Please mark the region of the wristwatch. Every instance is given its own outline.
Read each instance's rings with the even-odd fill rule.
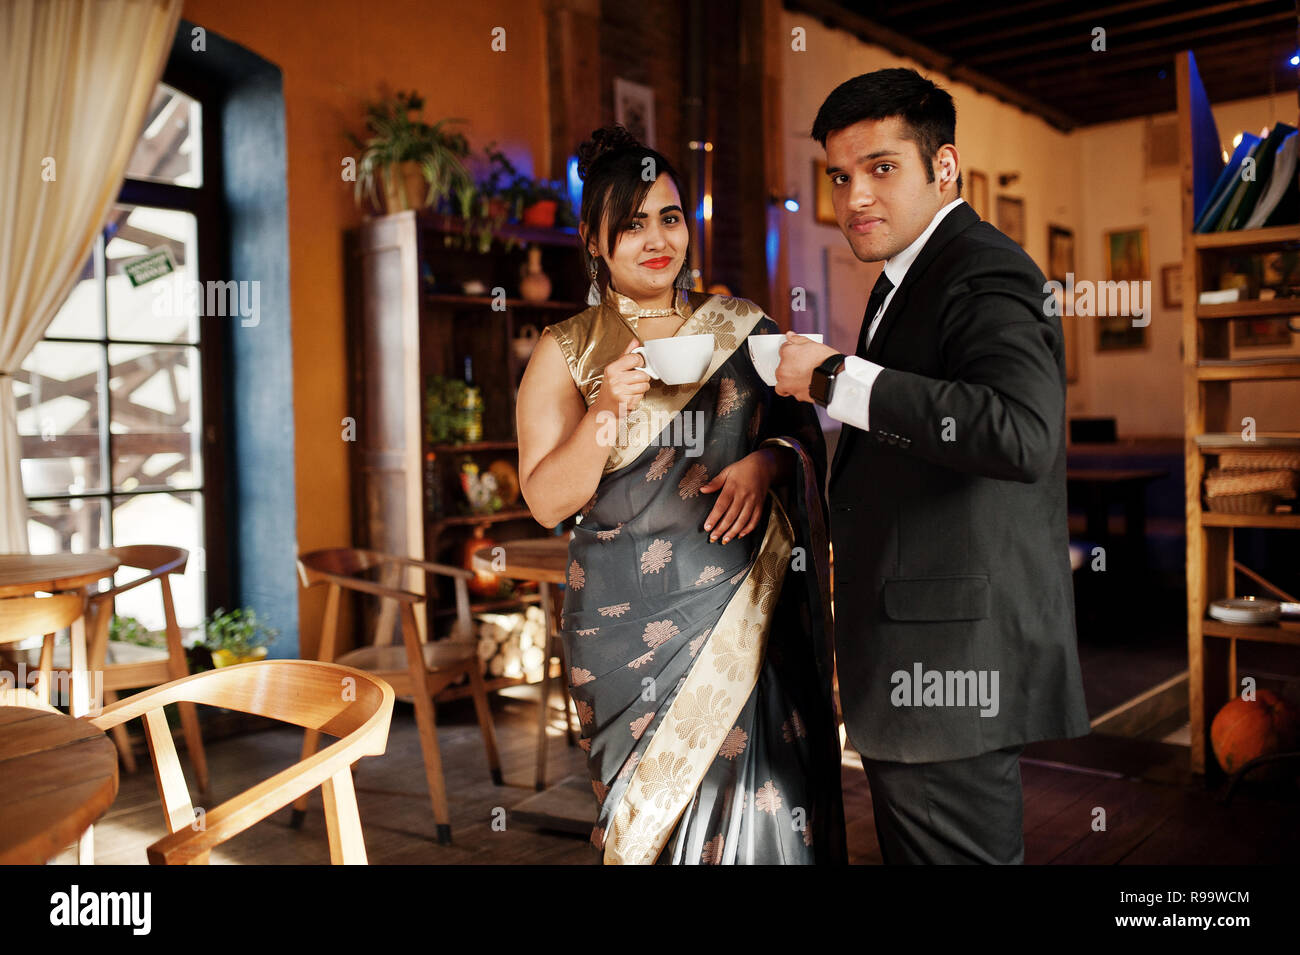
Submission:
[[[809,389],[810,397],[818,404],[825,407],[831,402],[836,378],[845,366],[845,355],[836,353],[830,356],[812,372]]]

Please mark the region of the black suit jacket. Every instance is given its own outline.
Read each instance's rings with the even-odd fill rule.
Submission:
[[[963,203],[947,214],[906,272],[864,356],[884,367],[870,393],[869,432],[845,425],[828,480],[834,554],[836,650],[841,699],[850,740],[865,757],[911,763],[957,759],[1039,739],[1079,736],[1089,731],[1077,655],[1067,525],[1064,434],[1065,378],[1061,320],[1045,314],[1044,276],[1022,249]],[[992,699],[996,672],[996,706],[969,705],[982,680]]]

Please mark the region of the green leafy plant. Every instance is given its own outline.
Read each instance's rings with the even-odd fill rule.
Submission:
[[[162,634],[153,634],[136,618],[128,616],[120,616],[115,614],[110,618],[109,631],[109,642],[125,643],[148,647],[161,647],[166,645]]]
[[[456,195],[471,180],[464,163],[470,152],[465,135],[448,127],[465,121],[458,119],[444,119],[431,124],[422,119],[424,100],[417,92],[399,92],[395,95],[366,106],[366,139],[348,134],[354,146],[361,150],[357,171],[355,198],[359,206],[366,195],[376,208],[380,207],[380,193],[388,194],[394,176],[400,174],[400,163],[417,162],[429,189],[422,205],[431,206]]]
[[[235,657],[247,656],[260,647],[266,646],[278,636],[278,631],[263,625],[252,608],[238,608],[228,612],[219,607],[205,621],[203,643],[209,651],[225,650]]]
[[[432,445],[452,443],[458,441],[462,422],[466,385],[463,380],[430,374],[426,379],[426,413],[425,417],[426,443]]]

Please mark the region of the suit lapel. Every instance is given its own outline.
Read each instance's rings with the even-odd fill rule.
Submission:
[[[945,216],[909,268],[884,314],[867,350],[866,360],[877,361],[886,340],[901,313],[905,311],[906,303],[912,290],[919,282],[930,265],[949,242],[968,227],[980,221],[979,216],[968,203],[963,202]]]
[[[962,202],[943,218],[907,271],[901,284],[895,292],[867,349],[865,359],[878,362],[888,334],[900,314],[906,310],[906,304],[912,290],[921,280],[929,266],[948,243],[965,229],[980,221],[980,217],[967,202]],[[858,429],[845,425],[841,429],[830,471],[829,483],[833,483],[851,442],[857,437]],[[863,319],[868,325],[872,317],[867,315]]]

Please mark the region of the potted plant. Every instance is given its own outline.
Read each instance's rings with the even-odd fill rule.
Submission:
[[[464,120],[446,119],[430,124],[422,119],[423,98],[415,91],[398,93],[394,96],[366,106],[366,140],[349,133],[349,138],[361,152],[357,167],[356,200],[359,205],[364,194],[378,210],[382,189],[384,210],[389,213],[415,207],[430,207],[457,194],[471,180],[463,162],[470,150],[464,134],[447,128]]]
[[[252,608],[238,608],[229,612],[219,608],[205,621],[203,643],[211,654],[213,665],[219,667],[260,660],[266,656],[269,643],[278,636],[278,632],[263,625]]]
[[[136,618],[128,616],[120,616],[115,614],[110,618],[109,629],[109,643],[124,643],[147,647],[162,647],[166,645],[162,635],[152,633]]]

